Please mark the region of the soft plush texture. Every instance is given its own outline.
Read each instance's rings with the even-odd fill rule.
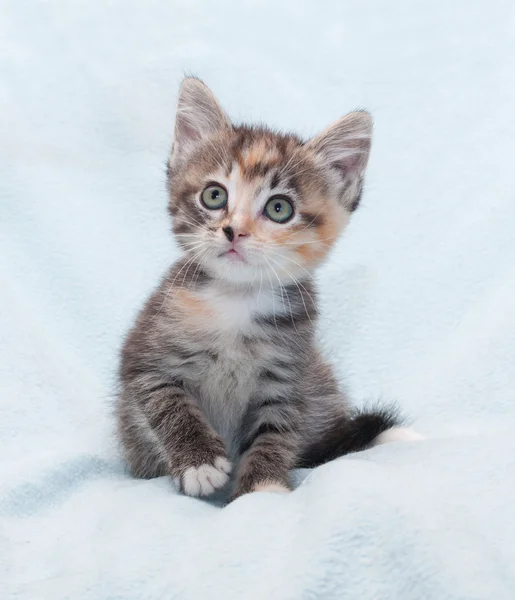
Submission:
[[[513,175],[515,136],[513,67],[515,16],[512,5],[500,0],[413,2],[200,2],[32,2],[4,1],[0,23],[0,442],[0,598],[63,600],[195,598],[374,599],[513,599],[515,595],[515,207]],[[342,458],[315,470],[296,473],[297,489],[291,494],[254,493],[227,506],[179,496],[167,479],[135,481],[126,474],[115,442],[112,411],[118,348],[137,310],[176,253],[169,233],[164,178],[178,84],[185,71],[204,77],[231,115],[311,135],[354,107],[368,107],[377,121],[364,202],[320,276],[323,310],[320,338],[355,401],[396,400],[426,439],[421,442],[388,444]]]

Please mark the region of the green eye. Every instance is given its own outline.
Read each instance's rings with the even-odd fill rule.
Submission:
[[[204,206],[208,208],[213,210],[222,208],[226,206],[228,197],[226,190],[222,186],[218,185],[210,185],[204,189],[201,195],[201,199]]]
[[[294,213],[293,205],[289,200],[281,196],[274,196],[269,199],[264,208],[264,213],[268,218],[277,223],[284,223],[291,219]]]

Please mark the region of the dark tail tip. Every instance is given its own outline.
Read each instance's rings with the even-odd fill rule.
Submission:
[[[397,407],[391,405],[371,408],[357,409],[350,414],[344,415],[337,421],[333,425],[320,440],[314,443],[307,449],[298,466],[303,467],[312,467],[320,465],[346,454],[359,451],[371,447],[378,435],[387,430],[403,424],[403,420]]]

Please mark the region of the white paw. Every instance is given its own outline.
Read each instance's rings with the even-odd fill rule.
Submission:
[[[289,493],[290,489],[283,484],[277,481],[272,481],[268,480],[259,483],[254,486],[253,489],[254,492],[263,492],[284,493]]]
[[[396,441],[419,441],[424,439],[424,437],[412,429],[407,427],[394,427],[383,432],[375,438],[374,445],[378,445]]]
[[[188,467],[181,476],[182,488],[185,494],[191,496],[206,496],[211,494],[217,489],[223,487],[228,480],[232,465],[225,457],[221,456],[216,458],[213,465],[207,463],[196,467]]]

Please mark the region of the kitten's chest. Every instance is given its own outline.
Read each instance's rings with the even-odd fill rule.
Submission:
[[[242,345],[237,344],[224,349],[217,354],[217,358],[207,365],[197,383],[197,397],[209,421],[216,430],[229,442],[233,439],[236,430],[245,412],[255,388],[259,372],[259,361],[254,360]]]
[[[259,326],[255,323],[258,317],[273,310],[277,300],[268,294],[225,294],[218,292],[205,292],[198,297],[204,308],[203,312],[211,317],[205,319],[202,328],[197,329],[198,343],[202,344],[209,357],[197,372],[193,384],[196,396],[212,426],[230,443],[234,439],[234,435],[256,387],[259,375],[269,357],[271,347],[264,341],[259,339]]]

